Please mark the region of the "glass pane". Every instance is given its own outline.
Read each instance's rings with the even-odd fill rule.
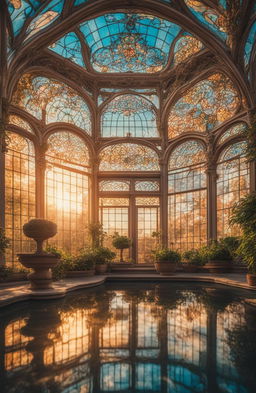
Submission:
[[[35,163],[34,148],[32,142],[22,136],[12,133],[8,133],[9,140],[8,149],[6,154],[5,171],[5,202],[6,236],[12,240],[11,244],[11,248],[6,250],[6,263],[11,266],[18,265],[16,254],[20,252],[26,253],[34,251],[34,242],[25,236],[22,229],[23,225],[31,219],[35,217]]]
[[[136,181],[135,184],[135,191],[139,191],[154,192],[159,191],[159,182],[155,181]]]
[[[139,263],[153,263],[153,258],[152,251],[156,245],[156,239],[152,235],[153,232],[159,232],[159,207],[138,207],[137,212],[138,217],[137,238],[137,248],[138,246],[137,258]],[[156,199],[156,201],[147,201],[150,202],[159,202],[158,198],[148,198],[151,199]],[[144,200],[144,205],[151,204]],[[137,202],[138,197],[135,201]]]
[[[74,254],[81,248],[88,244],[87,229],[89,217],[89,181],[88,176],[65,169],[53,166],[49,166],[46,172],[46,178],[45,182],[46,186],[46,218],[56,223],[58,227],[58,233],[50,242],[58,247]]]
[[[155,109],[150,101],[140,96],[132,95],[123,95],[115,98],[108,104],[104,108],[101,121],[102,132],[102,136],[107,137],[123,137],[127,136],[136,137],[155,137],[159,136],[157,131],[156,114]]]

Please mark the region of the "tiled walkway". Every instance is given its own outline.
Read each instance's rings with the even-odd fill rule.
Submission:
[[[247,285],[245,274],[224,274],[216,275],[204,273],[192,273],[188,274],[180,273],[170,276],[161,276],[158,274],[141,274],[113,273],[108,275],[69,279],[62,280],[54,283],[53,289],[48,290],[30,291],[28,283],[12,283],[0,284],[0,307],[2,307],[13,303],[31,299],[52,299],[62,297],[68,292],[79,289],[92,287],[103,284],[106,281],[146,281],[157,282],[161,281],[180,282],[198,282],[215,283],[248,290],[248,295],[250,294],[256,297],[256,287],[251,287]],[[251,301],[255,304],[255,299]]]

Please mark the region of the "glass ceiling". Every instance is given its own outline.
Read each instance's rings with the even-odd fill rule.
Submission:
[[[143,14],[133,14],[117,13],[115,14],[109,14],[87,21],[80,26],[80,30],[85,38],[86,42],[90,49],[91,63],[95,71],[103,72],[148,72],[150,73],[160,71],[167,65],[169,54],[171,44],[180,32],[181,28],[175,24],[156,17]]]

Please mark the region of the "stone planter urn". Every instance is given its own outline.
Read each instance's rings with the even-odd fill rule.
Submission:
[[[108,269],[108,264],[104,263],[106,264],[97,264],[96,262],[95,268],[96,274],[99,275],[106,274],[106,273]]]
[[[57,232],[57,225],[53,222],[41,219],[34,219],[23,225],[23,231],[26,236],[35,240],[37,244],[37,251],[33,254],[18,254],[19,261],[24,267],[29,268],[35,270],[28,275],[32,290],[52,289],[52,273],[51,268],[57,265],[59,261],[59,257],[55,255],[43,251],[43,242],[49,238],[53,237]]]

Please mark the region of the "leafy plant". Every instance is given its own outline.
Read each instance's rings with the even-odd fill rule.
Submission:
[[[247,126],[243,132],[243,134],[244,138],[248,141],[246,151],[246,156],[248,161],[255,161],[256,159],[256,116],[255,114],[252,118],[251,126]]]
[[[11,243],[10,239],[9,238],[5,236],[5,231],[4,229],[0,227],[0,253],[4,254],[5,250],[9,248]]]
[[[229,237],[221,238],[219,241],[219,243],[229,250],[230,253],[233,259],[237,256],[236,252],[240,244],[240,239],[239,237],[231,236]]]
[[[54,280],[59,280],[65,277],[68,270],[71,270],[72,262],[72,257],[62,249],[59,248],[54,245],[47,245],[46,249],[44,250],[49,253],[59,257],[60,259],[59,263],[53,268],[52,269],[52,275]]]
[[[94,256],[92,252],[88,252],[86,253],[82,253],[76,257],[70,267],[70,270],[75,271],[84,271],[91,270],[93,269],[95,265],[95,261]]]
[[[182,255],[183,259],[185,259],[187,263],[192,265],[201,266],[205,264],[205,261],[199,251],[200,250],[187,250],[189,251],[185,251]]]
[[[94,257],[95,263],[96,264],[107,264],[111,262],[113,259],[117,255],[108,248],[104,247],[98,247],[92,251]]]
[[[224,244],[219,241],[214,241],[206,248],[205,252],[205,256],[206,254],[208,260],[225,260],[227,261],[232,260],[232,256],[231,253],[225,244]]]
[[[88,230],[92,248],[96,248],[102,246],[103,244],[104,238],[106,234],[103,230],[103,228],[102,224],[98,223],[90,223],[88,226]]]
[[[115,248],[120,250],[120,262],[123,262],[123,250],[129,248],[132,244],[132,240],[126,236],[122,236],[120,235],[116,232],[113,237],[112,244]]]
[[[248,270],[250,274],[256,274],[256,233],[249,232],[251,233],[247,233],[242,236],[240,244],[236,252],[243,260],[247,265],[248,266]]]
[[[230,223],[231,225],[235,225],[236,224],[240,226],[244,233],[247,233],[252,232],[256,233],[256,193],[254,192],[247,195],[234,205],[230,219]]]
[[[156,251],[155,256],[156,261],[158,262],[175,263],[179,263],[181,260],[181,256],[179,252],[177,251],[171,250],[173,249],[163,248],[165,249],[160,249]]]

